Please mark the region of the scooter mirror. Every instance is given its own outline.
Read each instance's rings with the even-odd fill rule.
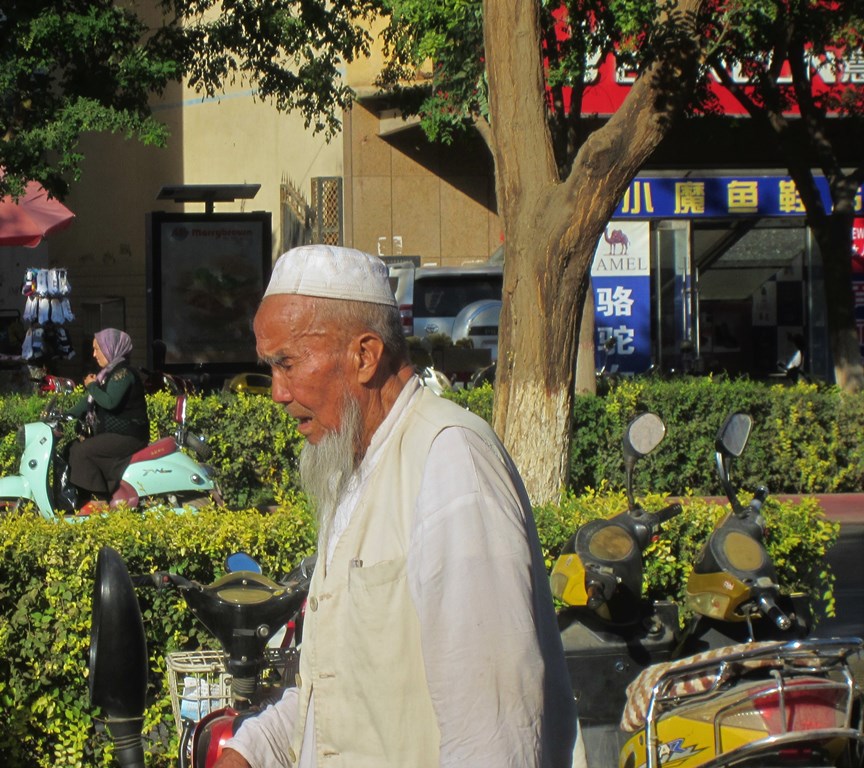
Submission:
[[[48,421],[55,417],[58,412],[57,403],[58,399],[56,395],[52,395],[51,397],[40,413],[40,419],[44,421]]]
[[[186,403],[187,399],[185,395],[179,395],[176,401],[174,419],[176,423],[181,425],[185,424],[186,416]]]
[[[752,427],[753,419],[748,413],[736,412],[729,415],[719,430],[715,445],[717,451],[729,457],[740,457],[746,447]]]
[[[636,459],[646,456],[656,448],[664,438],[666,430],[664,423],[655,413],[644,413],[635,417],[628,425],[623,440],[623,446],[625,457],[632,457]]]
[[[753,419],[748,413],[736,412],[729,415],[721,427],[715,440],[716,464],[719,478],[732,507],[734,513],[739,516],[743,514],[743,509],[740,504],[731,481],[731,467],[732,459],[740,456],[747,444],[752,427]]]
[[[251,572],[261,574],[262,570],[261,566],[248,554],[244,552],[236,552],[231,554],[226,558],[225,567],[227,572],[232,573],[243,571]]]
[[[633,493],[633,474],[636,461],[652,452],[664,438],[666,430],[664,423],[656,414],[646,412],[633,418],[626,428],[622,442],[625,462],[626,490],[630,511],[635,510],[635,501]]]
[[[99,707],[115,743],[117,759],[124,768],[144,768],[143,746],[141,742],[148,672],[148,656],[141,612],[127,568],[121,556],[110,547],[103,547],[98,554],[93,588],[89,664],[89,687],[91,704]]]

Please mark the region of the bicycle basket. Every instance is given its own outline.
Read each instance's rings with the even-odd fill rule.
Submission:
[[[227,706],[231,700],[231,677],[225,670],[224,657],[221,651],[209,650],[186,652],[176,652],[168,654],[166,661],[171,704],[178,735],[182,734],[182,723],[184,719],[199,720],[210,712]]]
[[[231,676],[226,670],[224,654],[216,650],[199,650],[184,652],[173,652],[165,656],[171,704],[178,735],[183,735],[183,719],[197,721],[209,713],[232,704]],[[268,662],[260,678],[256,699],[264,700],[269,695],[294,684],[300,653],[294,648],[267,648]]]

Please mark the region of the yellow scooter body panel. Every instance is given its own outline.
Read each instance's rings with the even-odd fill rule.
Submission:
[[[745,616],[738,612],[741,605],[750,599],[751,588],[730,574],[721,572],[717,573],[702,574],[691,572],[686,587],[687,606],[697,613],[721,621],[741,622],[745,620]]]
[[[586,589],[585,566],[577,553],[569,553],[559,556],[552,571],[551,578],[551,589],[554,596],[571,606],[587,606],[588,597]]]
[[[659,721],[657,731],[660,744],[659,753],[659,765],[680,768],[695,768],[714,758],[717,753],[716,749],[713,723],[676,715],[671,715]],[[642,730],[632,736],[622,748],[619,761],[620,768],[643,768],[647,765],[646,740],[645,730]],[[722,743],[724,751],[729,751],[766,736],[764,731],[726,726],[722,728]]]
[[[775,680],[763,679],[736,685],[721,695],[689,704],[683,702],[657,720],[656,729],[659,746],[657,767],[696,768],[722,755],[777,733],[777,713],[762,715],[757,704],[776,696]],[[804,702],[800,721],[793,698],[788,699],[787,726],[792,733],[806,722],[807,707],[816,701],[824,718],[821,727],[842,728],[847,724],[846,713],[851,703],[845,683],[821,677],[800,677],[787,684],[787,696],[791,698],[798,684],[801,691],[809,692],[815,698]],[[647,764],[646,731],[643,727],[626,741],[619,754],[619,768],[644,768]],[[831,759],[837,758],[844,748],[843,739],[822,742],[822,747]],[[773,720],[773,731],[764,717]],[[801,737],[806,741],[806,724]]]

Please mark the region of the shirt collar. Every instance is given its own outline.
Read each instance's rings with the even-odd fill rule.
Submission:
[[[410,403],[419,392],[422,386],[418,377],[414,375],[406,383],[397,398],[388,414],[373,434],[369,446],[360,466],[360,472],[364,473],[373,467],[381,450],[404,416]]]

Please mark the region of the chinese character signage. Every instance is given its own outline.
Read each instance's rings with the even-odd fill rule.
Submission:
[[[781,176],[743,177],[691,178],[659,177],[638,178],[631,183],[615,213],[613,218],[689,218],[770,217],[804,216],[805,209],[794,183],[790,178]],[[822,177],[816,177],[816,182],[827,210],[832,209],[828,182]],[[856,214],[862,214],[862,194],[856,197]]]
[[[623,64],[615,53],[594,52],[586,59],[585,88],[581,98],[582,114],[611,115],[620,108],[637,78],[638,72]],[[832,91],[838,99],[864,84],[864,55],[861,50],[849,47],[842,56],[836,51],[825,53],[804,50],[804,63],[816,92]],[[746,110],[728,87],[722,85],[716,73],[710,72],[707,81],[707,87],[713,101],[723,115],[748,115]],[[726,62],[726,74],[735,86],[752,97],[753,91],[751,76],[739,62]],[[572,29],[566,18],[566,11],[562,8],[552,12],[561,22],[555,27],[558,40],[567,40]],[[778,81],[787,87],[791,82],[790,64],[786,60],[781,66]],[[566,111],[570,110],[572,90],[565,86],[562,94]],[[800,114],[797,104],[791,103],[782,111],[787,115]]]
[[[651,363],[649,222],[615,221],[608,225],[596,249],[591,271],[595,302],[595,365],[598,369],[605,364],[610,372],[637,373],[647,369]]]

